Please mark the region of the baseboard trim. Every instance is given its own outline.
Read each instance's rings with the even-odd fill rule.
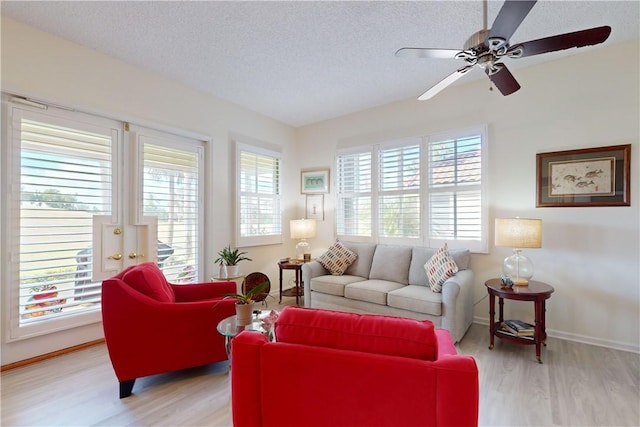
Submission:
[[[547,329],[547,335],[550,337],[592,345],[640,354],[640,346],[635,345],[628,343],[603,339],[578,334],[574,334],[551,329]],[[484,325],[488,327],[489,323],[489,319],[487,318],[474,317],[473,323]]]
[[[5,365],[0,366],[0,372],[2,372],[36,363],[45,360],[55,357],[73,352],[98,345],[99,345],[105,342],[104,338],[92,341],[48,353],[12,363]]]

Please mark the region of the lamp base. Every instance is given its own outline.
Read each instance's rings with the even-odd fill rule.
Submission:
[[[528,286],[528,281],[533,275],[533,264],[528,258],[521,254],[521,250],[516,248],[511,256],[504,259],[503,266],[503,273],[510,278],[515,286]]]
[[[307,239],[302,239],[296,246],[296,256],[298,260],[304,260],[304,255],[305,253],[310,254],[310,244],[305,240]]]
[[[513,285],[516,286],[528,286],[529,279],[519,278],[512,278]]]

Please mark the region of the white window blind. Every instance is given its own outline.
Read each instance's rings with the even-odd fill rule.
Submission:
[[[378,196],[379,222],[378,236],[385,238],[408,238],[417,239],[421,237],[420,226],[421,204],[420,200],[421,182],[421,160],[420,139],[409,145],[398,146],[389,148],[380,147],[378,165],[379,169]]]
[[[369,147],[366,151],[339,153],[337,159],[337,197],[336,218],[337,232],[338,236],[356,236],[367,237],[372,235],[372,226],[373,222],[372,213],[372,151]]]
[[[199,182],[201,155],[197,145],[190,149],[158,145],[145,142],[143,146],[143,190],[142,203],[144,216],[157,216],[158,220],[158,264],[169,282],[176,283],[196,282],[199,276],[199,264],[198,266],[200,193]]]
[[[100,308],[101,284],[91,282],[92,215],[110,215],[112,208],[112,151],[116,137],[113,129],[97,129],[77,122],[77,126],[52,117],[33,113],[21,115],[18,109],[13,117],[20,130],[19,146],[20,160],[19,176],[20,182],[19,231],[19,325],[23,325]]]
[[[435,138],[429,140],[428,146],[429,220],[429,239],[444,240],[479,241],[483,238],[483,205],[482,200],[483,170],[483,152],[482,135],[476,134],[467,137],[443,139]]]
[[[247,246],[276,243],[281,243],[282,237],[281,193],[280,188],[281,154],[276,152],[238,143],[237,148],[237,165],[239,196],[238,201],[238,219],[237,242],[238,246]]]

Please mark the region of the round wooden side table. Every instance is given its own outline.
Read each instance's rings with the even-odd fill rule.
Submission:
[[[491,279],[484,282],[489,294],[490,334],[490,342],[489,349],[494,348],[494,337],[498,337],[505,340],[519,344],[531,345],[535,343],[536,349],[536,356],[539,363],[542,363],[541,354],[541,345],[546,345],[546,339],[547,339],[545,322],[546,302],[554,291],[553,287],[545,283],[537,281],[530,280],[527,286],[521,286],[505,287],[500,279]],[[534,304],[535,328],[533,338],[511,335],[501,331],[500,327],[504,319],[503,311],[504,299],[524,301],[532,301]],[[499,298],[499,318],[497,322],[495,320],[495,297]]]
[[[296,296],[296,305],[299,305],[299,298],[304,296],[304,289],[302,286],[302,274],[301,270],[303,262],[298,262],[282,261],[278,263],[279,269],[279,303],[283,302],[282,301],[282,296]],[[283,291],[283,270],[295,270],[295,285],[293,288],[287,289]]]

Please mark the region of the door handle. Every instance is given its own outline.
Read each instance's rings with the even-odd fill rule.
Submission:
[[[145,257],[144,253],[140,253],[132,252],[128,255],[130,259],[143,258]]]
[[[121,259],[122,259],[122,254],[118,253],[116,253],[113,255],[108,257],[109,259],[113,259],[117,261]]]

